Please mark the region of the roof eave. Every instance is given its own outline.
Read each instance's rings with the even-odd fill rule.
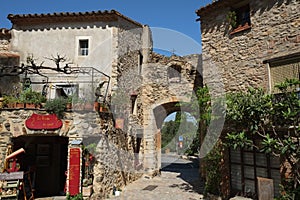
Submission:
[[[80,12],[64,12],[60,13],[34,14],[10,14],[6,17],[12,22],[13,25],[26,24],[40,24],[44,22],[54,22],[59,22],[80,21],[90,21],[94,20],[111,21],[117,21],[119,16],[120,17],[139,27],[143,27],[143,25],[133,20],[114,10],[104,10],[106,11],[102,11]]]

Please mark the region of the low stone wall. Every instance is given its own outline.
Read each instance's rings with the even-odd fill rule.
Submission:
[[[25,122],[33,113],[42,114],[47,114],[46,111],[40,110],[0,110],[0,157],[1,167],[3,167],[3,163],[8,145],[13,137],[17,137],[21,135],[40,134],[42,133],[46,135],[51,134],[68,137],[70,146],[73,140],[81,140],[84,146],[94,143],[96,147],[94,153],[96,160],[93,171],[94,180],[93,181],[93,190],[94,192],[91,199],[102,199],[112,194],[113,187],[121,188],[127,184],[137,179],[143,175],[135,170],[133,145],[131,145],[131,141],[136,139],[132,136],[131,136],[121,130],[122,129],[115,129],[113,120],[109,113],[100,116],[98,113],[92,111],[70,112],[66,112],[63,121],[62,119],[63,125],[60,129],[53,131],[33,131],[26,128]]]

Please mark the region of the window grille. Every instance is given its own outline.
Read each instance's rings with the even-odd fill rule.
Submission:
[[[79,40],[79,55],[83,56],[87,56],[88,54],[88,50],[89,46],[88,42],[89,43],[88,39],[83,39],[85,40]]]

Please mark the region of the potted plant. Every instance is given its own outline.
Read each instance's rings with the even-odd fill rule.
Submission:
[[[2,100],[3,107],[11,108],[15,108],[15,103],[16,105],[17,98],[13,97],[15,96],[8,95],[4,95],[3,98],[3,102]]]
[[[232,29],[236,28],[237,24],[237,19],[236,12],[234,11],[229,11],[227,14],[226,18],[229,24],[231,25]]]
[[[100,103],[98,101],[94,101],[94,111],[99,112],[100,107]]]
[[[24,108],[25,106],[23,102],[20,102],[22,101],[18,98],[17,100],[16,98],[16,102],[15,107],[18,108]]]
[[[73,97],[74,99],[73,95],[71,95],[67,97],[66,102],[66,109],[68,110],[72,110]]]
[[[50,113],[54,113],[56,114],[58,118],[63,118],[63,114],[66,108],[66,104],[67,102],[65,98],[59,97],[61,98],[58,98],[47,100],[46,104],[45,102],[45,107],[46,111]]]
[[[26,108],[34,108],[39,107],[41,103],[45,103],[46,101],[46,97],[44,97],[41,93],[34,91],[30,88],[29,88],[25,90],[20,94],[20,102],[24,103]]]
[[[106,104],[102,102],[103,103],[99,103],[99,111],[102,112],[108,112],[109,109],[107,104]]]

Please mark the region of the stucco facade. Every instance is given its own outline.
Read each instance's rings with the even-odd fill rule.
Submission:
[[[8,17],[13,25],[11,32],[12,37],[11,44],[11,50],[20,53],[20,63],[26,64],[28,56],[33,58],[36,64],[51,67],[56,67],[52,59],[58,56],[66,58],[65,62],[60,64],[79,68],[83,67],[94,68],[95,70],[103,73],[110,77],[114,75],[116,68],[118,57],[129,51],[147,49],[151,48],[151,43],[144,43],[143,40],[147,41],[151,41],[151,33],[147,33],[150,28],[130,19],[116,11],[112,10],[110,11],[102,11],[79,13],[59,13],[47,14],[9,15]],[[78,77],[78,75],[64,77],[49,71],[47,75],[49,78],[48,82],[57,82],[62,79],[66,79],[70,82],[75,82],[79,79],[87,81],[93,79],[92,75],[84,77]],[[92,88],[91,85],[81,83],[78,89],[87,90],[91,88],[95,89],[97,85],[93,83]],[[92,81],[99,83],[107,78],[101,77]],[[45,81],[44,77],[34,76],[40,82]],[[115,80],[111,79],[111,84],[115,85]],[[144,37],[145,33],[150,39]],[[100,74],[94,74],[95,77]]]

